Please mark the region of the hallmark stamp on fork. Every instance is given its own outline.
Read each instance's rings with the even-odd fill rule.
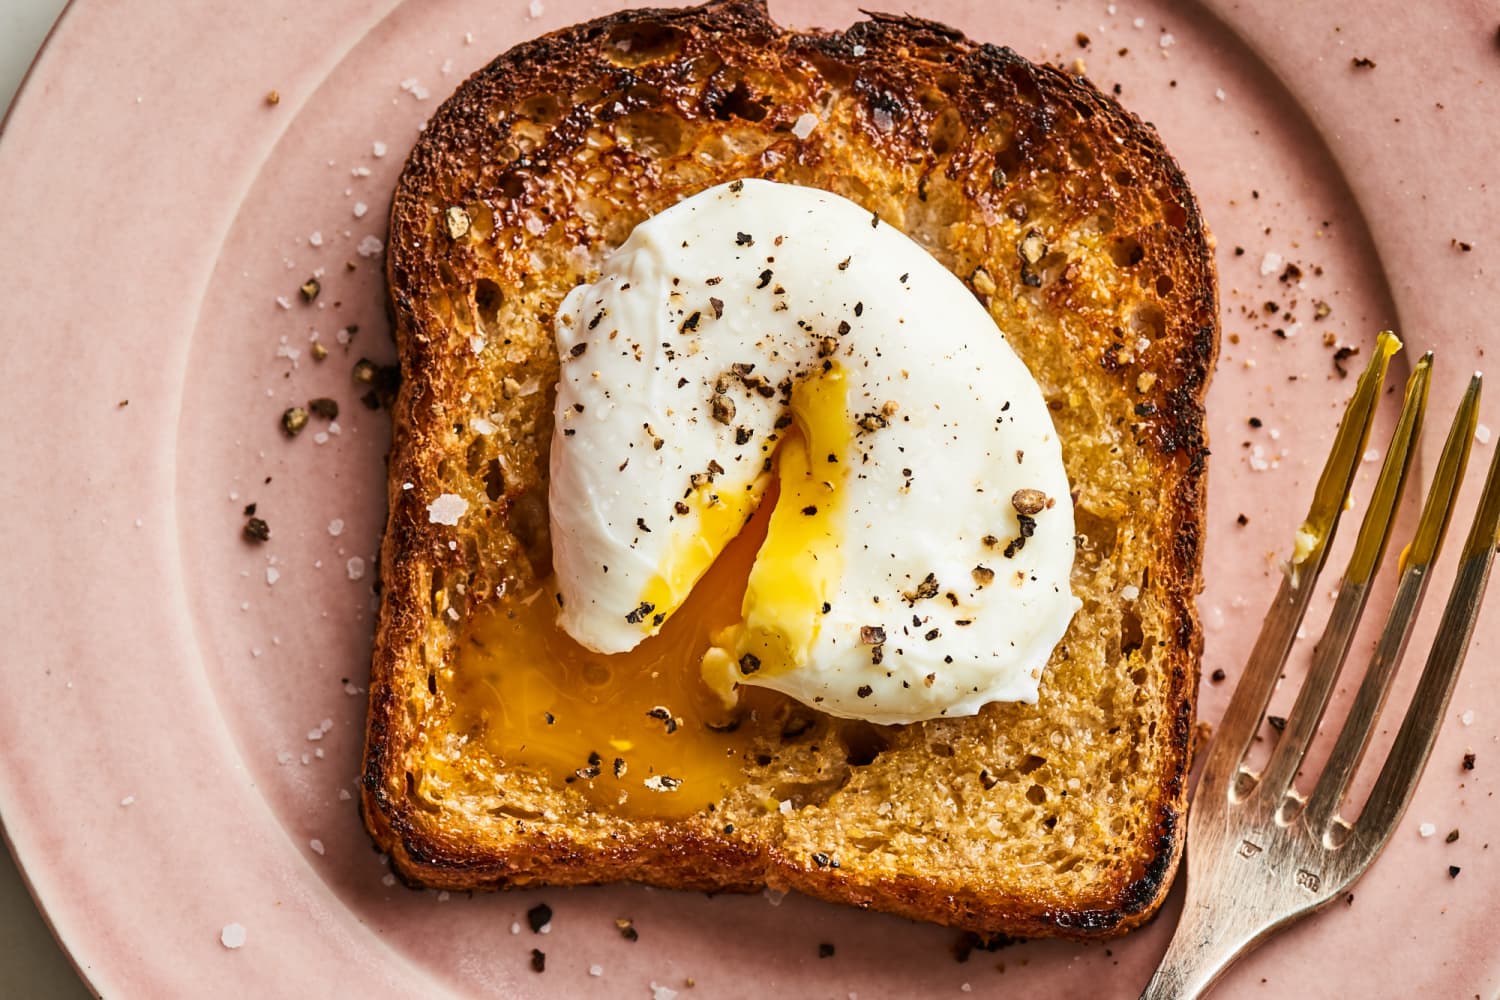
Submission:
[[[1320,875],[1306,869],[1299,869],[1296,874],[1295,881],[1298,886],[1312,893],[1317,893],[1321,886],[1321,879]]]
[[[1247,859],[1252,858],[1262,852],[1264,848],[1247,839],[1242,841],[1237,850],[1237,854],[1241,857]]]

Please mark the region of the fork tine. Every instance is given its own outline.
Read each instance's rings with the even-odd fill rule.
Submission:
[[[1230,779],[1249,746],[1305,611],[1347,498],[1353,477],[1362,457],[1390,359],[1402,345],[1389,331],[1380,333],[1377,344],[1347,406],[1331,452],[1320,477],[1307,518],[1297,532],[1294,553],[1246,666],[1210,748],[1202,779],[1204,784],[1234,795],[1234,783]]]
[[[1352,831],[1368,850],[1379,850],[1406,809],[1433,746],[1475,626],[1480,602],[1487,584],[1500,534],[1500,448],[1489,468],[1479,507],[1462,551],[1454,589],[1447,604],[1416,691],[1366,805]]]
[[[1432,358],[1430,351],[1415,367],[1408,380],[1401,414],[1364,518],[1333,609],[1317,647],[1312,664],[1260,782],[1261,795],[1279,798],[1287,791],[1324,714],[1333,685],[1345,661],[1369,595],[1370,584],[1383,558],[1421,430],[1430,383]]]
[[[1309,829],[1325,834],[1367,749],[1376,719],[1389,692],[1391,680],[1405,649],[1430,578],[1431,567],[1441,548],[1470,453],[1477,420],[1481,388],[1480,376],[1473,376],[1451,426],[1428,493],[1414,539],[1402,553],[1400,579],[1391,610],[1350,711],[1302,815]]]

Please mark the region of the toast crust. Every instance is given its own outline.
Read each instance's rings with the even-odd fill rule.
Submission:
[[[689,9],[622,12],[523,43],[473,76],[435,113],[407,163],[393,201],[387,266],[391,306],[404,381],[394,405],[388,487],[389,519],[381,557],[383,591],[371,677],[362,809],[370,834],[408,884],[454,890],[631,880],[686,890],[752,890],[766,885],[985,933],[1093,938],[1119,934],[1145,921],[1161,903],[1181,855],[1201,637],[1193,601],[1200,579],[1207,447],[1202,406],[1218,345],[1216,280],[1209,238],[1185,179],[1152,130],[1085,81],[928,21],[877,14],[839,33],[783,31],[755,0],[732,0]],[[580,825],[560,798],[547,810],[487,811],[458,794],[437,803],[420,789],[444,708],[435,677],[451,662],[452,633],[440,621],[454,579],[474,579],[477,543],[429,520],[425,506],[451,482],[452,420],[468,385],[445,305],[452,288],[482,273],[515,279],[516,219],[545,208],[596,259],[629,232],[582,221],[578,204],[548,204],[531,181],[584,150],[604,99],[622,111],[667,107],[682,120],[789,138],[781,107],[760,101],[755,80],[797,79],[800,94],[834,94],[855,104],[854,136],[872,156],[927,166],[916,184],[960,192],[967,208],[981,218],[1049,164],[1056,182],[1050,198],[1077,215],[1097,211],[1135,218],[1147,196],[1159,213],[1111,252],[1165,261],[1143,300],[1171,302],[1146,313],[1146,334],[1158,347],[1150,364],[1134,362],[1125,331],[1085,324],[1076,337],[1091,380],[1111,379],[1129,422],[1122,435],[1162,486],[1148,527],[1155,544],[1144,560],[1160,648],[1148,664],[1156,722],[1147,738],[1156,773],[1123,861],[1084,893],[1053,892],[997,873],[851,863],[833,869],[810,862],[799,834],[728,833],[707,816],[672,823],[595,817]],[[831,178],[841,165],[833,149],[768,154],[764,148],[684,181],[643,168],[636,193],[646,214],[705,187],[740,176]],[[544,565],[545,530],[536,526],[535,492],[512,495],[509,483],[489,513],[502,536],[498,557]],[[489,250],[475,255],[442,229],[446,205],[490,205]],[[496,120],[495,113],[546,93],[583,97],[557,110],[535,143],[515,141],[526,119]],[[1062,266],[1035,291],[1038,315],[1066,314],[1091,283]],[[1011,282],[991,257],[956,273],[997,309]],[[1012,122],[1009,148],[982,152],[965,135],[998,118]],[[744,72],[736,87],[697,78],[706,55]],[[959,127],[922,111],[934,78],[959,117]],[[1091,157],[1129,164],[1132,174],[1090,179]],[[558,297],[588,272],[586,262],[577,273],[548,273]],[[1066,393],[1067,373],[1038,375],[1052,393]],[[481,759],[462,780],[477,786],[492,778]],[[534,351],[515,365],[518,376],[547,361]],[[484,605],[477,599],[448,604],[465,618]],[[535,318],[550,348],[549,315]]]

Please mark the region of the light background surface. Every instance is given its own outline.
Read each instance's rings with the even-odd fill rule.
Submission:
[[[92,996],[83,986],[37,910],[7,850],[0,850],[0,982],[12,996],[67,1000]],[[66,0],[0,0],[0,108],[7,108],[31,62],[64,5]]]

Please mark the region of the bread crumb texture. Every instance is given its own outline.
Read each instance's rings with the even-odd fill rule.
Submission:
[[[1204,474],[1203,396],[1217,346],[1216,283],[1204,226],[1183,177],[1153,131],[1084,81],[924,21],[880,16],[836,34],[783,32],[757,3],[735,2],[682,11],[617,14],[520,45],[474,76],[433,117],[406,166],[394,201],[388,271],[405,381],[394,411],[389,527],[382,556],[384,595],[374,664],[364,806],[371,830],[405,880],[444,889],[629,880],[686,888],[784,888],[984,932],[1102,936],[1134,927],[1160,903],[1180,852],[1200,639],[1192,598],[1199,587]],[[573,787],[491,756],[480,734],[450,724],[454,646],[479,608],[536,589],[550,572],[546,474],[557,366],[551,329],[558,302],[644,219],[704,187],[751,176],[834,190],[902,229],[969,285],[1039,382],[1061,437],[1080,535],[1072,586],[1084,603],[1047,667],[1038,705],[992,704],[975,717],[888,728],[839,726],[791,701],[778,707],[785,720],[745,760],[745,782],[712,809],[669,823],[598,812]],[[451,526],[426,506],[445,497],[445,510],[467,507]]]

